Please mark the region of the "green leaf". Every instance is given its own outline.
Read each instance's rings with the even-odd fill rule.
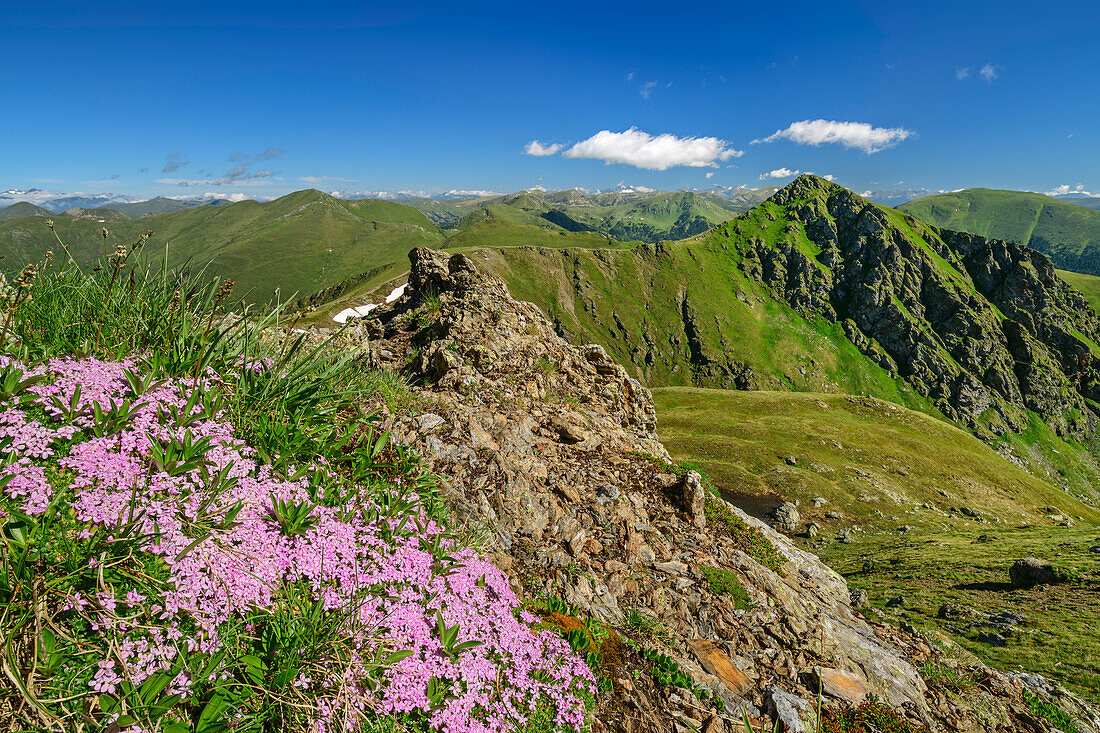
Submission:
[[[413,650],[400,650],[391,654],[385,659],[384,663],[386,666],[395,664],[413,655]]]
[[[195,733],[214,733],[228,729],[223,713],[228,709],[228,702],[223,694],[219,692],[214,694],[204,707],[195,726]]]
[[[53,632],[48,628],[44,628],[41,633],[40,638],[40,644],[41,654],[43,661],[48,661],[53,654],[56,648],[56,638]]]
[[[156,698],[170,683],[174,675],[172,676],[165,672],[160,672],[152,675],[143,682],[139,689],[139,696],[143,705],[151,705]]]
[[[465,650],[471,648],[481,645],[484,642],[478,641],[467,641],[456,645],[451,648],[451,653],[456,655]]]

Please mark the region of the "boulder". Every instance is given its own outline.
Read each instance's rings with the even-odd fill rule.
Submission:
[[[1034,557],[1028,557],[1016,561],[1009,570],[1010,579],[1013,588],[1030,588],[1038,585],[1056,583],[1056,573],[1054,567],[1049,563]]]
[[[797,530],[801,517],[795,504],[791,502],[783,502],[782,504],[771,511],[768,516],[772,523],[776,528],[786,532],[793,532]]]

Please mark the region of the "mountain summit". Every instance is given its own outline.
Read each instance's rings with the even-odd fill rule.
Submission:
[[[1094,435],[1097,421],[1089,401],[1100,398],[1099,320],[1081,295],[1057,278],[1048,258],[1026,246],[936,228],[872,203],[835,184],[809,175],[800,177],[744,217],[720,227],[716,235],[739,243],[742,254],[741,269],[802,313],[842,323],[848,339],[867,356],[899,376],[951,418],[981,431],[1023,431],[1028,421],[1025,409],[1039,413],[1060,435]]]

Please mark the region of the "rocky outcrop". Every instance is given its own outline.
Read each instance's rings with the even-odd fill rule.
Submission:
[[[535,306],[513,300],[501,280],[479,271],[467,256],[413,250],[409,287],[403,297],[350,328],[368,343],[373,362],[405,371],[415,389],[414,409],[393,414],[390,425],[397,439],[420,449],[441,479],[460,535],[476,538],[526,599],[559,598],[609,629],[598,670],[612,690],[600,696],[594,731],[734,730],[745,711],[751,718],[776,717],[790,730],[812,725],[819,683],[827,706],[872,692],[912,719],[942,730],[1044,730],[1021,699],[1023,685],[982,667],[972,695],[962,701],[928,686],[918,671],[930,659],[958,665],[926,639],[873,623],[852,609],[849,590],[841,577],[775,531],[706,492],[695,474],[673,470],[655,432],[655,415],[649,392],[598,346],[574,346],[561,339]],[[656,683],[651,660],[640,649],[657,649],[690,675],[701,695]]]
[[[799,312],[842,323],[848,339],[866,355],[930,399],[947,416],[986,436],[1025,429],[1028,419],[1025,409],[1039,414],[1057,433],[1082,438],[1096,435],[1096,411],[1088,401],[1100,398],[1099,320],[1081,295],[1057,278],[1048,258],[1024,246],[930,227],[897,212],[882,208],[835,184],[813,176],[802,176],[772,196],[765,205],[724,226],[724,232],[734,239],[757,223],[765,233],[742,240],[742,271],[764,285]]]

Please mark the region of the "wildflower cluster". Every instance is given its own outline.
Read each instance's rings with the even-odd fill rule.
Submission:
[[[259,380],[278,378],[271,358],[239,358],[227,369],[175,375],[153,354],[120,359],[56,358],[37,362],[0,355],[0,526],[7,551],[0,574],[0,609],[36,607],[25,697],[44,727],[68,730],[77,719],[127,730],[266,730],[276,726],[323,731],[363,729],[377,715],[399,716],[423,728],[460,733],[523,729],[527,722],[550,712],[559,731],[583,728],[594,679],[584,662],[552,631],[535,631],[501,572],[450,537],[401,471],[382,470],[383,440],[358,441],[374,469],[372,485],[347,482],[365,476],[322,454],[294,463],[250,445],[233,419],[232,397]]]

